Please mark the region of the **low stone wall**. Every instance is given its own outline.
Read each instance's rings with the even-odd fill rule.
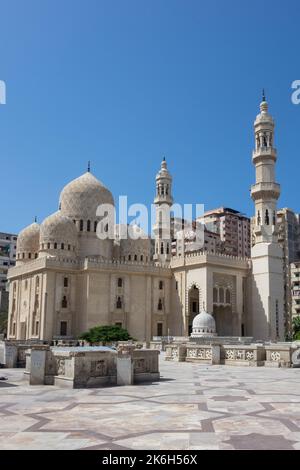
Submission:
[[[4,365],[7,368],[24,368],[26,363],[26,355],[25,357],[26,350],[34,344],[32,341],[19,341],[5,340],[0,342],[0,363]],[[41,343],[40,340],[36,342]]]
[[[191,345],[187,345],[186,352],[186,362],[198,362],[204,364],[220,364],[220,345],[213,344],[209,345],[196,345],[189,344]]]
[[[266,353],[266,357],[265,366],[270,367],[290,367],[292,364],[292,357],[294,350],[295,352],[296,347],[290,344],[282,344],[278,343],[276,344],[266,345],[265,347]]]
[[[251,344],[249,345],[224,345],[224,343],[221,347],[221,363],[223,364],[237,366],[264,366],[265,356],[265,347],[262,345]]]
[[[105,347],[77,347],[69,348],[41,346],[34,346],[26,351],[26,369],[24,375],[28,378],[30,385],[43,384],[71,388],[99,387],[112,384],[127,385],[139,382],[159,380],[159,368],[158,361],[159,351],[154,351],[143,349],[134,350],[134,346],[121,346],[118,352],[112,349]]]
[[[168,344],[165,349],[166,354],[165,355],[165,360],[170,361],[180,362],[184,362],[186,359],[186,344]]]

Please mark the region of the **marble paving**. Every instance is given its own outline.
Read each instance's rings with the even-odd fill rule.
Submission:
[[[147,449],[164,450],[168,449],[189,450],[216,449],[300,449],[300,369],[284,369],[218,366],[206,366],[188,363],[167,363],[160,357],[161,381],[143,385],[93,389],[67,390],[52,386],[29,386],[23,379],[23,369],[3,369],[0,374],[8,377],[7,381],[0,381],[0,449],[79,449],[110,450]]]

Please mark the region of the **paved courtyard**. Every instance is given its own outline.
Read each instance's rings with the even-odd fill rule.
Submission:
[[[161,360],[161,381],[146,385],[92,389],[68,390],[50,386],[29,386],[23,380],[23,369],[2,369],[0,375],[5,375],[10,379],[0,383],[0,449],[155,449],[300,449],[300,369],[282,369],[216,366],[203,366],[187,363],[171,363]]]

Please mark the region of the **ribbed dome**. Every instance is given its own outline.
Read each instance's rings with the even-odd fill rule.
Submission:
[[[89,219],[93,220],[97,219],[96,215],[96,211],[99,205],[104,204],[114,204],[113,196],[109,190],[94,176],[90,172],[86,172],[85,174],[67,184],[62,191],[60,195],[60,205],[62,214],[66,215],[76,220],[81,219]]]
[[[193,321],[192,330],[192,332],[191,336],[194,337],[208,336],[215,335],[216,333],[216,325],[215,320],[212,315],[204,311],[202,311],[197,315],[196,315]]]
[[[63,249],[68,249],[69,244],[72,248],[77,246],[77,241],[78,233],[74,223],[69,217],[63,215],[60,210],[46,218],[41,225],[40,230],[40,243],[41,245],[50,243],[52,248],[52,244],[57,243],[57,249],[61,249],[61,244],[65,244]]]
[[[40,226],[35,222],[30,225],[22,230],[19,234],[17,240],[17,259],[19,254],[24,253],[28,254],[31,253],[32,255],[38,252],[39,248]]]

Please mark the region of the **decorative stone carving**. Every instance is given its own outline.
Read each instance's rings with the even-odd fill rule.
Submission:
[[[281,357],[280,352],[276,351],[274,351],[270,354],[272,355],[270,356],[272,361],[280,361]]]
[[[65,375],[65,360],[63,359],[58,359],[57,362],[57,375]]]
[[[107,369],[106,364],[104,360],[101,360],[97,361],[91,361],[91,376],[95,377],[100,376],[105,376],[107,373]]]
[[[246,356],[246,360],[250,361],[254,359],[254,352],[252,351],[246,351],[246,355],[244,356]]]
[[[225,358],[230,360],[234,360],[234,350],[226,350],[225,354]]]

